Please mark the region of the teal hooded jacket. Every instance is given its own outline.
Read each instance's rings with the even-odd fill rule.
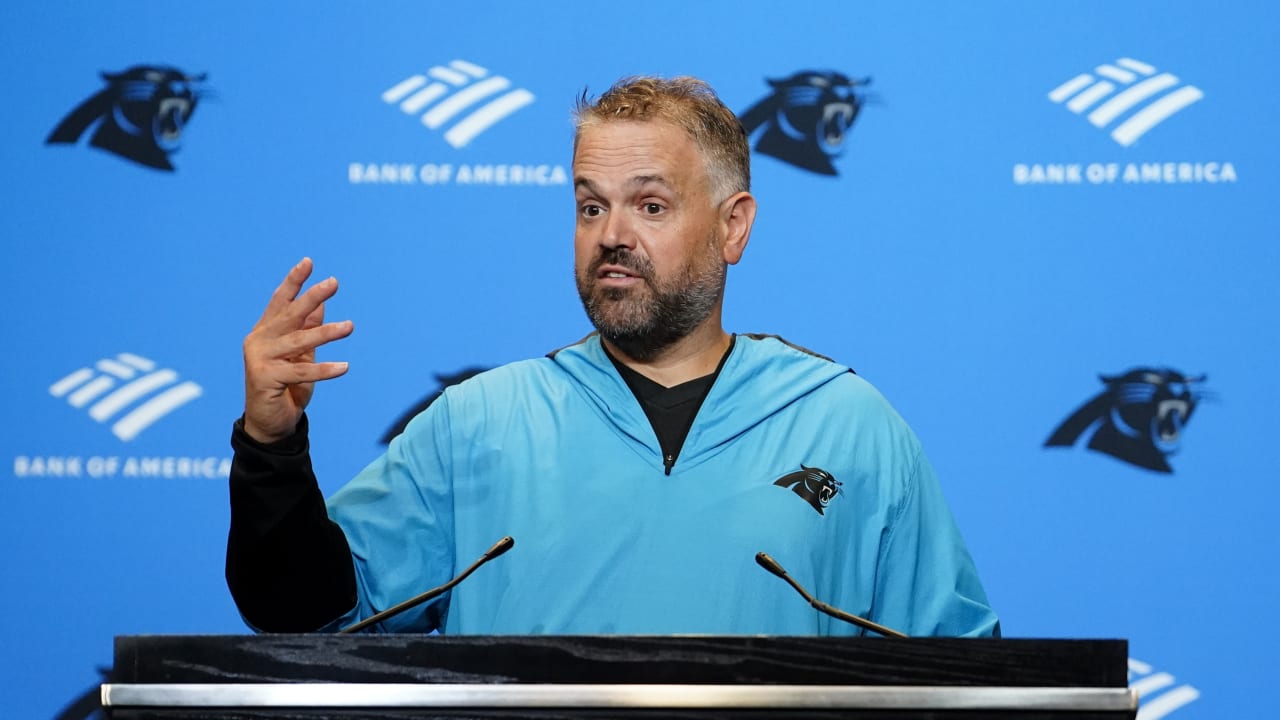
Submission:
[[[848,368],[769,336],[738,336],[668,475],[654,429],[595,335],[547,357],[503,366],[449,388],[390,444],[388,451],[328,500],[329,515],[346,534],[355,567],[359,601],[334,627],[362,619],[449,580],[506,534],[516,546],[440,599],[382,623],[379,631],[463,634],[553,633],[853,635],[862,630],[816,612],[785,583],[756,565],[755,553],[765,551],[820,600],[910,635],[990,636],[999,626],[931,468],[914,434],[877,391]]]

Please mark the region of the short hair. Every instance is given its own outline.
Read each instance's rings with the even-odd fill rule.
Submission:
[[[622,78],[595,100],[591,101],[585,89],[577,101],[574,114],[575,126],[574,153],[584,127],[620,120],[664,120],[684,129],[692,138],[704,158],[716,204],[735,193],[750,190],[750,161],[747,135],[737,117],[719,98],[706,82],[690,76],[680,76],[669,79],[652,76]]]

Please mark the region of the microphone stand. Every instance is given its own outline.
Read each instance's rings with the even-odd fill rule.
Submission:
[[[460,583],[481,566],[504,553],[514,546],[513,537],[507,536],[500,540],[481,557],[457,576],[448,582],[369,617],[339,630],[340,634],[354,633],[401,613],[437,597],[450,590]]]

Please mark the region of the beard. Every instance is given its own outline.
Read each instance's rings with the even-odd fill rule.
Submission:
[[[717,306],[723,294],[726,270],[724,263],[719,260],[714,243],[709,242],[705,255],[691,260],[672,278],[657,278],[652,263],[624,248],[614,248],[603,251],[585,271],[575,277],[579,296],[590,320],[601,335],[629,357],[640,362],[652,360],[664,350],[685,337],[701,324]],[[641,286],[625,288],[602,288],[598,286],[598,271],[605,263],[621,266],[644,281]]]

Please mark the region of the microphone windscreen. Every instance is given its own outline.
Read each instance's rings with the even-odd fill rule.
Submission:
[[[493,545],[484,555],[486,561],[497,557],[503,554],[509,550],[514,546],[514,539],[510,536],[506,536]]]
[[[772,558],[767,554],[763,552],[758,552],[755,557],[758,564],[770,572],[780,577],[785,577],[787,572]]]

